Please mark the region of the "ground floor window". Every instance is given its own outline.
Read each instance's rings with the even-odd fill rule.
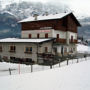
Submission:
[[[2,52],[2,46],[0,46],[0,52]]]
[[[54,48],[54,52],[57,53],[57,48],[58,47]]]
[[[48,50],[48,47],[45,47],[45,51],[47,54]]]
[[[26,58],[26,62],[32,62],[32,59],[30,58]]]
[[[64,48],[64,53],[67,53],[67,47]]]
[[[15,60],[15,57],[10,57],[10,60]]]
[[[32,53],[32,47],[26,47],[25,50],[26,53]]]
[[[7,56],[3,56],[3,60],[7,61],[8,59],[8,57]]]
[[[16,50],[16,46],[10,46],[10,52],[15,52]]]
[[[73,48],[70,48],[70,52],[73,53]]]
[[[75,51],[75,48],[73,48],[73,51]]]

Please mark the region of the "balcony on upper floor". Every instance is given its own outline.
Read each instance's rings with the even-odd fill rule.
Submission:
[[[64,44],[66,44],[66,39],[56,38],[55,43]]]
[[[75,39],[69,39],[69,43],[76,44],[77,42],[77,40]]]

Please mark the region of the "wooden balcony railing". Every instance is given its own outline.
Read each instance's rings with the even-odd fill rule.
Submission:
[[[69,43],[77,43],[77,40],[76,39],[72,40],[70,38]]]
[[[56,39],[56,43],[66,43],[66,39],[62,39],[58,38]]]
[[[51,53],[38,53],[38,57],[45,58],[53,58],[54,55]]]

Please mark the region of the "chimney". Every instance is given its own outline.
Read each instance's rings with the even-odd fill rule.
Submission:
[[[33,14],[35,15],[32,17],[36,18],[34,19],[36,22],[38,15],[37,14]]]

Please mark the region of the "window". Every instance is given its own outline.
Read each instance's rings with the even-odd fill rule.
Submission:
[[[8,59],[8,57],[7,56],[3,56],[3,60],[7,61]]]
[[[0,46],[0,52],[2,52],[2,46]]]
[[[33,37],[31,36],[33,35],[29,34],[29,38]]]
[[[48,38],[48,33],[46,33],[45,36],[45,38]]]
[[[39,32],[37,35],[37,38],[41,37],[40,36]]]
[[[73,48],[70,48],[70,52],[73,53]]]
[[[32,47],[26,47],[25,50],[26,53],[32,53]]]
[[[48,47],[45,47],[45,52],[48,52]]]
[[[67,53],[67,48],[65,46],[64,51],[64,53]]]
[[[71,36],[71,42],[73,42],[73,36]]]
[[[54,48],[54,52],[57,53],[57,48]]]
[[[57,34],[57,38],[59,38],[59,34]]]
[[[73,48],[73,51],[75,51],[75,48]]]
[[[66,26],[67,24],[67,19],[64,17],[62,20],[62,26]]]
[[[10,52],[15,52],[16,51],[16,47],[14,46],[10,46]]]
[[[13,57],[10,57],[10,60],[15,60],[17,58]]]
[[[73,40],[73,36],[71,36],[71,40]]]

